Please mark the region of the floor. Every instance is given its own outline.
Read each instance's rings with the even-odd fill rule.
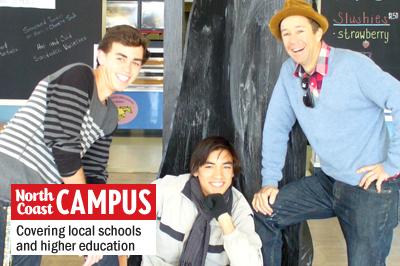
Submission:
[[[110,154],[109,172],[110,172],[109,183],[148,183],[155,179],[161,160],[161,139],[157,137],[122,137],[114,138]],[[330,219],[309,221],[314,247],[314,255],[313,266],[347,266],[346,247],[345,242],[336,218]],[[45,256],[42,261],[42,266],[69,266],[82,265],[83,259],[77,256]],[[390,254],[387,260],[387,266],[400,266],[400,227],[396,227],[394,237]]]

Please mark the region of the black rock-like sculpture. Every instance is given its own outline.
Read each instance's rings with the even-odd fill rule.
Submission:
[[[195,144],[206,136],[219,135],[226,137],[233,143],[241,159],[242,173],[240,177],[236,177],[235,186],[240,189],[250,202],[254,193],[261,187],[261,154],[262,130],[268,103],[282,63],[286,57],[281,44],[275,41],[269,31],[268,22],[274,11],[282,7],[284,0],[198,0],[194,0],[191,12],[184,55],[182,79],[170,136],[166,143],[159,175],[161,177],[167,174],[176,175],[189,172],[189,159]],[[284,233],[285,244],[284,246],[283,265],[310,265],[312,258],[312,243],[308,225],[304,224],[290,227]],[[306,139],[297,124],[290,135],[286,163],[284,169],[284,178],[281,185],[304,176],[306,161]]]
[[[160,173],[161,177],[167,174],[180,174],[188,171],[190,156],[195,144],[204,137],[211,135],[221,135],[233,140],[235,134],[234,129],[230,99],[229,78],[229,52],[227,48],[225,11],[226,13],[227,0],[220,0],[216,1],[194,1],[188,27],[188,36],[185,48],[183,75],[172,127],[171,137],[166,145]]]

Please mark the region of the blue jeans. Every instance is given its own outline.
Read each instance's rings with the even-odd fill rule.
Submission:
[[[352,186],[335,180],[324,173],[320,170],[316,170],[314,175],[297,180],[282,187],[273,206],[274,213],[269,217],[256,212],[255,219],[256,230],[263,243],[262,251],[265,265],[280,266],[282,257],[282,239],[281,230],[287,226],[305,221],[309,219],[321,219],[337,216],[347,245],[348,266],[376,266],[385,265],[385,260],[389,253],[393,235],[393,230],[398,224],[399,189],[398,180],[383,183],[381,193],[377,193],[374,182],[367,191],[357,186]]]

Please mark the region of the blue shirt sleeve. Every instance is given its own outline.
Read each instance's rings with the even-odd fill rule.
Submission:
[[[278,183],[282,178],[282,170],[284,166],[287,150],[287,143],[289,138],[289,134],[296,120],[294,112],[290,104],[285,85],[283,80],[285,76],[292,75],[287,67],[288,61],[282,67],[269,104],[264,125],[262,147],[262,186],[268,185],[277,187]]]

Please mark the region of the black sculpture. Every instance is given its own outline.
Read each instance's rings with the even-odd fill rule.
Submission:
[[[268,29],[268,21],[275,10],[282,8],[283,0],[244,0],[240,1],[226,0],[199,0],[193,2],[188,28],[188,34],[185,47],[183,74],[170,136],[166,143],[159,175],[161,177],[167,174],[177,175],[189,171],[189,159],[195,144],[204,137],[214,135],[224,136],[232,142],[239,154],[242,166],[242,175],[235,180],[235,185],[251,203],[252,195],[261,187],[261,153],[262,129],[268,103],[282,63],[286,57],[281,44],[275,41]],[[312,258],[312,243],[308,225],[304,224],[289,227],[284,234],[285,242],[283,260],[283,265],[310,265]],[[302,177],[305,171],[306,139],[297,124],[290,134],[287,156],[282,184]]]

